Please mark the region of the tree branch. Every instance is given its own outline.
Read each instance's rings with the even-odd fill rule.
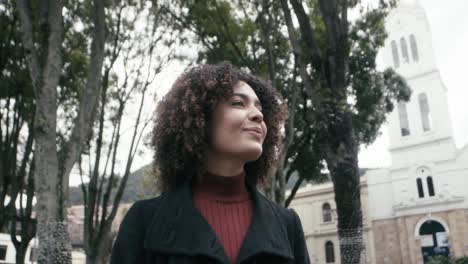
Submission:
[[[36,94],[40,86],[40,66],[38,60],[38,55],[36,50],[34,46],[33,31],[32,18],[31,11],[27,0],[17,0],[16,3],[21,22],[21,36],[26,55],[26,59],[28,63],[29,67],[28,67],[32,82],[33,88]]]
[[[169,14],[170,14],[172,18],[173,18],[177,21],[185,28],[197,35],[200,39],[204,45],[204,46],[210,50],[212,50],[214,49],[212,45],[207,41],[206,41],[205,37],[197,28],[193,29],[191,24],[188,23],[184,21],[168,8],[166,7],[162,7],[160,8]]]
[[[321,52],[316,42],[313,30],[309,21],[309,18],[304,9],[300,0],[290,0],[291,4],[293,8],[299,23],[302,38],[308,49],[311,53],[312,62],[315,68],[320,69],[322,60]],[[285,2],[286,7],[282,8],[288,8]]]
[[[336,54],[338,47],[340,39],[341,39],[342,31],[340,23],[340,19],[338,13],[338,5],[337,0],[319,0],[319,5],[325,25],[327,29],[328,46],[330,50]]]
[[[92,123],[95,115],[101,83],[101,73],[105,52],[104,53],[105,37],[105,21],[104,2],[99,0],[93,0],[93,21],[94,23],[93,38],[91,49],[91,59],[85,89],[80,100],[78,114],[75,120],[75,125],[71,134],[70,140],[66,143],[60,156],[63,160],[61,164],[59,172],[63,179],[61,183],[62,189],[62,193],[67,193],[68,187],[68,178],[71,170],[81,153],[83,142],[88,138],[92,128]]]
[[[341,0],[341,23],[342,37],[343,39],[347,39],[349,27],[348,16],[348,0]]]
[[[233,47],[236,53],[239,57],[243,63],[250,71],[254,70],[250,64],[250,62],[246,59],[244,55],[240,50],[233,38],[231,34],[225,18],[221,17],[221,13],[217,1],[212,1],[212,2],[216,9],[218,17],[222,25],[223,25],[224,31],[223,31],[229,42]]]
[[[307,62],[303,60],[304,56],[304,53],[301,46],[298,38],[294,29],[291,14],[286,0],[281,0],[281,5],[285,18],[286,26],[287,24],[288,33],[291,44],[296,60],[299,70],[300,75],[309,98],[314,102],[314,104],[318,106],[320,104],[319,100],[320,96],[316,96],[317,92],[315,88],[319,86],[321,82],[316,82],[315,86],[312,84],[311,79],[307,70]],[[302,4],[301,6],[303,11]],[[318,64],[322,63],[317,62]]]

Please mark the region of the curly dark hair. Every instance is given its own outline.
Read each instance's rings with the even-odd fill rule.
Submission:
[[[203,167],[204,151],[210,140],[210,131],[213,112],[218,102],[231,96],[233,92],[233,86],[239,81],[245,82],[254,90],[262,105],[264,120],[269,130],[263,144],[263,151],[260,157],[255,161],[250,162],[245,165],[247,179],[254,184],[263,183],[270,169],[276,160],[281,144],[281,127],[287,116],[287,108],[279,93],[266,82],[250,74],[244,72],[234,67],[228,61],[215,65],[201,65],[188,69],[177,79],[169,92],[159,103],[154,116],[155,123],[152,134],[151,144],[155,152],[153,167],[159,171],[159,187],[164,191],[173,189],[187,180],[192,180],[199,175],[203,175]]]

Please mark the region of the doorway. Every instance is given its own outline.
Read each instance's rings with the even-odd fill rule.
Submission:
[[[421,249],[424,263],[428,263],[432,258],[439,255],[448,257],[450,253],[449,249],[448,236],[447,232],[441,223],[435,220],[426,220],[421,226],[419,230],[419,234],[421,239]]]

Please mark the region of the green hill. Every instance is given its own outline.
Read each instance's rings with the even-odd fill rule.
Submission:
[[[141,199],[153,196],[155,196],[150,193],[154,192],[152,186],[147,186],[152,184],[144,183],[144,179],[145,171],[149,171],[151,168],[151,164],[142,167],[131,173],[128,178],[127,183],[121,202],[126,203],[134,202]],[[74,186],[69,188],[69,205],[83,205],[83,195],[82,190],[80,186]],[[113,189],[111,201],[113,200],[115,194],[116,188]]]

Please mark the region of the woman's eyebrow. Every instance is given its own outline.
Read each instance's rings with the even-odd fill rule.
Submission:
[[[261,102],[257,99],[256,98],[254,99],[243,93],[233,93],[233,96],[238,96],[245,100],[250,101],[250,100],[254,100],[254,104],[257,106],[262,107]]]

